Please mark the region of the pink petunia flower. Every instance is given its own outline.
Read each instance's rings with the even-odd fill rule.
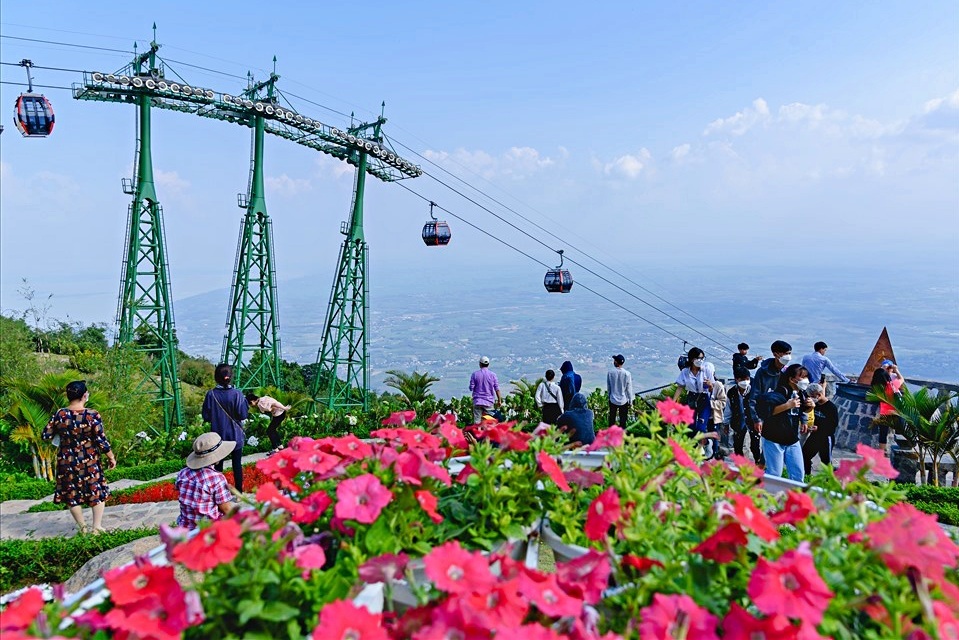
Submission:
[[[687,595],[667,595],[656,593],[650,605],[642,609],[638,635],[645,640],[673,640],[677,638],[684,638],[700,640],[719,640],[716,631],[718,619],[706,609],[698,605]]]
[[[35,587],[26,591],[6,607],[0,620],[0,631],[20,631],[26,629],[34,620],[44,606],[44,600],[42,591]]]
[[[778,560],[770,562],[761,556],[750,579],[747,589],[748,594],[760,611],[768,615],[782,615],[798,619],[813,625],[818,625],[821,621],[833,594],[817,572],[808,542],[803,542],[798,548],[787,551]]]
[[[663,421],[672,425],[678,425],[682,424],[687,425],[692,424],[694,417],[694,412],[691,408],[672,399],[667,398],[656,403],[656,407]]]
[[[377,477],[371,474],[366,474],[344,481],[337,486],[337,503],[335,507],[335,515],[344,520],[353,520],[365,524],[371,524],[375,521],[384,507],[392,501],[393,495],[382,483]]]
[[[311,571],[315,569],[321,569],[324,565],[326,561],[325,553],[322,547],[318,544],[305,544],[297,547],[293,550],[292,555],[298,568],[303,569],[302,578],[305,580],[309,579]]]
[[[724,640],[797,640],[799,628],[791,624],[786,617],[779,615],[758,619],[744,609],[737,603],[733,603],[722,623]]]
[[[586,488],[597,485],[602,485],[605,479],[602,473],[590,471],[577,467],[564,472],[564,477],[568,483],[576,484],[582,488]]]
[[[386,554],[369,559],[364,564],[359,567],[358,572],[359,577],[366,583],[387,582],[387,583],[399,578],[403,573],[409,561],[408,555],[401,553],[399,554]]]
[[[794,524],[803,521],[810,515],[816,513],[816,508],[811,497],[805,493],[789,490],[787,493],[787,499],[784,508],[770,517],[771,521],[775,524],[779,525],[788,524]]]
[[[405,411],[400,411],[392,413],[389,417],[382,420],[382,424],[388,426],[404,426],[414,421],[416,417],[416,410],[407,410]]]
[[[776,541],[780,536],[778,530],[766,514],[757,508],[751,497],[739,493],[727,495],[733,502],[735,518],[745,529],[752,532],[767,542]]]
[[[468,442],[465,437],[462,430],[457,427],[455,422],[445,422],[439,425],[439,432],[446,440],[450,446],[457,450],[468,450]]]
[[[310,524],[317,521],[333,502],[329,495],[323,491],[318,491],[304,498],[299,504],[300,508],[300,512],[293,515],[293,520],[298,523],[305,524]]]
[[[609,487],[593,500],[588,510],[587,519],[584,530],[588,539],[598,541],[605,538],[610,527],[617,523],[621,515],[620,497],[615,488]]]
[[[340,600],[328,604],[320,611],[318,624],[312,634],[313,640],[390,640],[387,632],[381,625],[381,616],[370,613],[365,607],[358,606],[348,600]]]
[[[519,580],[519,591],[523,596],[534,604],[542,613],[552,617],[559,617],[576,616],[582,610],[583,600],[570,596],[558,583],[556,574],[546,574],[532,575],[528,572],[520,575]]]
[[[681,466],[690,470],[701,476],[703,475],[703,469],[697,464],[695,462],[690,455],[681,445],[671,438],[670,437],[667,441],[673,452],[675,459]]]
[[[857,446],[856,453],[863,457],[858,461],[842,460],[836,471],[836,477],[844,484],[854,480],[862,474],[869,472],[891,479],[897,478],[899,474],[893,467],[882,451],[867,446],[859,442]]]
[[[744,547],[748,541],[747,536],[740,525],[736,521],[725,525],[697,546],[692,551],[701,555],[705,558],[720,564],[732,562],[738,558],[740,548]]]
[[[173,561],[181,564],[193,571],[206,571],[221,564],[232,561],[237,555],[242,547],[241,527],[234,519],[220,519],[202,530],[190,540],[176,546],[173,551]]]
[[[415,496],[422,509],[426,512],[434,523],[439,523],[445,518],[436,511],[438,504],[438,500],[434,494],[425,490],[415,491]]]
[[[539,468],[550,477],[563,492],[568,492],[572,490],[567,482],[559,465],[549,454],[542,450],[537,453],[537,460]]]
[[[559,585],[571,596],[579,597],[589,604],[596,604],[601,598],[603,592],[608,586],[611,569],[609,556],[594,549],[589,549],[586,554],[567,562],[557,563],[556,568],[556,575]]]
[[[497,581],[490,570],[488,562],[481,554],[467,551],[461,547],[458,541],[454,540],[432,549],[424,558],[426,576],[440,589],[452,594],[460,594],[488,590]]]
[[[959,559],[959,548],[938,525],[936,516],[924,513],[907,503],[898,503],[890,507],[883,519],[869,524],[865,530],[868,546],[880,555],[889,568],[896,574],[903,575],[909,567],[914,567],[924,576],[938,582],[944,582],[946,567],[956,567]]]
[[[600,431],[596,433],[594,441],[586,447],[586,451],[593,451],[604,448],[616,448],[622,446],[625,432],[623,428],[617,425],[613,425],[608,428]]]
[[[290,513],[294,519],[298,518],[302,513],[303,507],[284,494],[273,484],[264,484],[257,489],[256,498],[257,501],[265,504],[269,504],[275,507],[281,508]]]

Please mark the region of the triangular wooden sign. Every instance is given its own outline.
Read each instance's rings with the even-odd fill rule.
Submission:
[[[892,360],[895,364],[896,360],[886,327],[884,327],[871,353],[866,362],[856,383],[867,386],[871,386],[872,378],[875,371],[883,360],[887,359]]]

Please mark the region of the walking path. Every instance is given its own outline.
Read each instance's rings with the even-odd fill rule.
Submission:
[[[11,500],[0,503],[0,539],[31,539],[61,536],[73,536],[76,532],[76,525],[68,510],[33,513],[26,513],[27,509],[38,503],[52,500],[52,495],[40,500]],[[172,524],[179,514],[179,503],[175,501],[149,503],[127,504],[105,507],[102,525],[108,530],[147,527],[156,527],[162,524]],[[110,483],[111,489],[120,489],[156,481],[175,478],[176,472],[150,481],[122,480]],[[243,463],[247,464],[265,458],[266,452],[243,456]],[[91,516],[88,509],[84,507],[84,514],[89,527]]]

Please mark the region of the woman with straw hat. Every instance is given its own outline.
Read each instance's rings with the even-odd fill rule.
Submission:
[[[229,513],[235,507],[233,495],[224,475],[214,469],[213,465],[229,456],[236,446],[236,442],[223,440],[219,434],[210,432],[199,436],[193,443],[193,450],[186,459],[186,467],[178,473],[175,483],[176,488],[179,493],[180,514],[177,521],[178,526],[195,529],[200,518],[217,520]]]

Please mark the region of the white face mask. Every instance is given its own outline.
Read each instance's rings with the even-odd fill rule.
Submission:
[[[797,386],[800,390],[806,390],[808,387],[810,383],[808,379],[800,379],[797,383],[796,382]]]
[[[701,368],[704,364],[706,359],[702,358],[698,358],[693,361],[693,365]]]
[[[749,381],[738,381],[737,384],[739,388],[745,391],[749,389],[750,383]]]
[[[778,362],[783,365],[788,365],[792,358],[791,354],[786,354],[778,357]]]

